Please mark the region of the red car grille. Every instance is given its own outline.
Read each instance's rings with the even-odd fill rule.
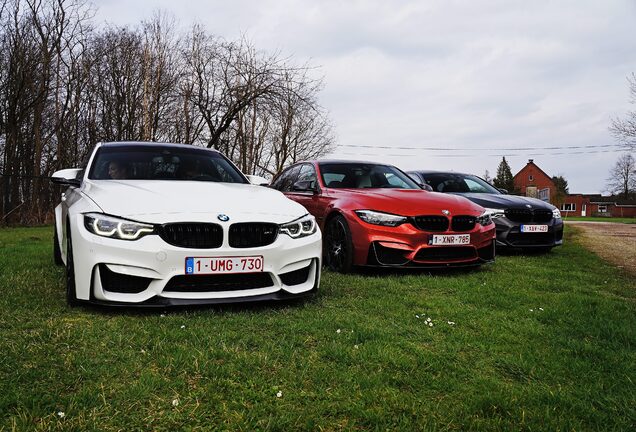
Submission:
[[[443,232],[448,230],[449,225],[449,221],[447,217],[443,216],[423,215],[425,216],[417,216],[413,217],[413,224],[416,228],[424,231],[435,232]]]

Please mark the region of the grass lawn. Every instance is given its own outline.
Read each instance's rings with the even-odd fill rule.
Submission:
[[[618,217],[614,218],[606,217],[591,217],[569,216],[564,216],[563,220],[567,222],[568,220],[573,221],[599,222],[608,222],[619,223],[632,224],[636,224],[636,218],[622,218]]]
[[[577,228],[566,227],[566,245],[540,256],[500,256],[495,264],[476,271],[443,273],[398,273],[343,275],[324,272],[320,294],[304,303],[143,312],[66,306],[63,293],[64,271],[51,263],[51,228],[0,229],[0,430],[67,430],[86,431],[147,430],[164,431],[187,430],[443,430],[624,431],[636,429],[636,280],[620,273],[574,242]]]

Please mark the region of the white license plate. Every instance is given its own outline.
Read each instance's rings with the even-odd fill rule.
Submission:
[[[470,243],[470,234],[461,234],[459,235],[433,235],[430,242],[431,245],[464,245]]]
[[[186,275],[209,274],[247,273],[259,272],[263,272],[264,260],[262,256],[245,256],[243,257],[190,257],[186,258],[185,271]]]
[[[521,225],[520,227],[520,231],[524,233],[546,232],[548,232],[548,225]]]

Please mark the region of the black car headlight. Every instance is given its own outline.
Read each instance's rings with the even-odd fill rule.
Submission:
[[[136,240],[144,236],[154,232],[154,225],[142,223],[100,213],[88,213],[84,215],[84,225],[87,230],[94,234],[105,237],[126,240]]]
[[[293,238],[299,238],[311,235],[317,231],[317,225],[315,219],[312,215],[308,214],[304,216],[291,222],[279,225],[279,232],[287,235]]]
[[[498,218],[505,217],[505,210],[503,209],[486,208],[485,211],[490,217],[492,219],[496,219]]]
[[[492,217],[493,218],[492,214],[487,208],[478,218],[477,216],[477,221],[480,225],[485,226],[487,226],[493,223]]]
[[[357,216],[365,222],[370,224],[377,225],[395,227],[407,222],[408,218],[404,216],[370,210],[356,210],[355,212]]]

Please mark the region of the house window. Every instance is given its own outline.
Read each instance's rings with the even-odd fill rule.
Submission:
[[[538,198],[543,201],[548,202],[550,201],[550,190],[549,188],[545,188],[538,191]]]
[[[531,182],[534,180],[533,175],[529,175],[528,180]]]
[[[576,204],[574,203],[563,203],[561,207],[561,211],[570,212],[576,211]]]
[[[607,205],[599,205],[598,208],[598,213],[607,213]]]

